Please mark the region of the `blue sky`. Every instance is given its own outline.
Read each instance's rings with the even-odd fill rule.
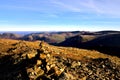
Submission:
[[[1,0],[0,3],[0,31],[66,31],[70,30],[91,31],[110,30],[120,30],[120,0]]]

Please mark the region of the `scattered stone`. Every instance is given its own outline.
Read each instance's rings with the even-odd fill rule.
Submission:
[[[34,57],[35,57],[36,54],[35,54],[29,53],[31,54],[27,54],[28,59],[30,59]]]
[[[40,54],[40,58],[43,59],[47,58],[46,57],[46,54]]]
[[[43,42],[40,45],[40,49],[38,50],[39,49],[26,48],[27,50],[22,53],[9,55],[3,55],[0,59],[0,80],[120,80],[120,65],[118,65],[112,62],[110,59],[106,58],[94,58],[96,59],[90,58],[84,58],[84,60],[79,60],[61,56],[57,55],[52,55],[52,53],[47,49],[51,47],[46,47]],[[14,45],[18,45],[22,46],[23,43],[21,42],[17,44]],[[16,50],[17,50],[19,51],[20,50],[16,48]],[[23,47],[26,47],[26,43],[25,45]],[[12,51],[13,50],[9,51],[12,52]],[[25,48],[21,48],[23,49]]]
[[[37,60],[37,64],[35,65],[39,65],[38,66],[42,64],[41,60]]]

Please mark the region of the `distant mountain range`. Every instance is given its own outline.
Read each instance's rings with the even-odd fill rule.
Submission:
[[[26,34],[24,32],[21,32],[21,33],[19,32],[9,33],[11,32],[7,33],[3,33],[3,31],[0,35],[0,38],[14,39],[18,39],[22,40],[31,41],[41,40],[51,44],[56,44],[64,41],[68,38],[76,35],[83,34],[92,34],[90,32],[78,31],[74,31],[72,32],[39,32],[35,33],[35,32],[27,34],[29,32],[26,32]],[[24,36],[22,33],[23,33],[25,34]],[[20,33],[21,34],[18,34],[16,33]]]
[[[11,39],[23,40],[30,41],[34,41],[39,40],[44,41],[50,44],[58,46],[62,46],[75,47],[79,48],[92,49],[98,50],[104,53],[104,52],[112,55],[116,55],[119,56],[120,48],[120,31],[100,31],[96,32],[80,31],[71,31],[67,32],[43,32],[31,33],[23,35],[19,34],[11,33],[2,33],[0,34],[0,38]]]
[[[118,31],[99,31],[101,32],[96,32],[89,34],[79,34],[75,36],[67,38],[66,40],[58,44],[59,45],[68,46],[77,47],[88,46],[92,47],[90,46],[103,46],[116,47],[120,47],[120,41],[119,43],[120,37],[120,32]],[[73,46],[71,46],[73,45],[69,43],[74,43]]]
[[[12,33],[1,33],[0,36],[0,38],[9,39],[18,39],[23,36],[18,34]]]
[[[62,46],[75,47],[88,49],[97,50],[101,52],[113,55],[120,56],[119,51],[120,53],[120,32],[118,31],[99,31],[101,32],[96,32],[92,34],[94,35],[88,35],[86,36],[88,37],[84,37],[87,35],[78,35],[73,37],[71,37],[62,42],[58,44],[58,46]]]

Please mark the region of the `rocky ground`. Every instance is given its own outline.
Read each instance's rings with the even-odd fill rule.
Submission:
[[[0,80],[120,80],[120,58],[103,54],[96,51],[92,51],[74,48],[69,48],[52,46],[40,41],[33,42],[21,41],[11,40],[7,40],[1,39],[0,42]]]

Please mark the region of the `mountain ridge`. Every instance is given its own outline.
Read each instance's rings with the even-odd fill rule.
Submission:
[[[4,39],[0,39],[0,79],[3,80],[17,80],[15,79],[29,80],[33,79],[42,80],[71,80],[76,79],[80,80],[93,79],[119,79],[120,75],[120,58],[117,57],[104,54],[97,51],[88,50],[75,48],[69,47],[59,47],[51,45],[42,41],[36,41],[32,42],[18,40]]]

